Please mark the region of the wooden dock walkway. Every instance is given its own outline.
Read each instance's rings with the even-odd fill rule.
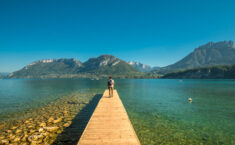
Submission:
[[[110,98],[108,96],[108,90],[105,90],[105,91],[97,106],[88,123],[78,143],[78,145],[128,145],[140,145],[139,139],[138,138],[131,123],[124,107],[120,99],[116,90],[114,90],[114,96]]]

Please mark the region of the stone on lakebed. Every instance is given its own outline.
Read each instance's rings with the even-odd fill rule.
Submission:
[[[45,127],[46,125],[45,121],[44,123],[43,121],[42,124],[41,122],[39,126],[41,127]]]
[[[54,124],[61,122],[62,120],[62,118],[58,118],[58,119],[53,121],[53,123],[56,123]]]
[[[48,122],[53,122],[54,120],[53,116],[52,118],[51,116],[48,120]]]
[[[43,128],[50,132],[53,132],[57,130],[58,129],[60,128],[56,126],[51,126],[53,127],[45,127]]]

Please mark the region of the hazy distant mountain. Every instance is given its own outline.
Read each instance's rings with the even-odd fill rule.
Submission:
[[[154,66],[156,67],[152,67],[151,71],[152,69],[152,71],[160,69],[162,67]]]
[[[0,72],[0,78],[3,78],[7,76],[8,75],[10,74],[7,72]]]
[[[135,68],[141,72],[147,72],[152,70],[152,67],[148,65],[140,63],[141,62],[129,61],[128,63]]]
[[[150,71],[159,69],[161,67],[152,67],[148,65],[140,63],[141,62],[129,61],[128,63],[139,71],[142,72],[149,72]]]
[[[235,44],[232,42],[234,41],[223,41],[219,42],[215,42],[217,43],[211,42],[210,42],[197,48],[191,53],[179,61],[174,64],[162,68],[154,72],[160,73],[169,72],[177,70],[187,69],[203,67],[219,65],[224,65],[235,64]]]
[[[9,74],[8,72],[0,72],[1,77],[2,76],[5,76]]]
[[[175,72],[169,73],[163,76],[162,78],[183,79],[218,79],[218,78],[223,79],[235,79],[235,65],[228,65],[224,66],[220,66],[206,67],[202,68],[190,69],[182,71]]]
[[[92,74],[95,75],[114,75],[127,76],[139,73],[138,71],[127,63],[113,56],[109,55],[103,55],[101,56],[96,58],[92,58],[87,61],[83,63],[78,60],[73,58],[71,59],[47,59],[34,62],[28,65],[22,69],[18,71],[14,72],[9,75],[10,78],[31,78],[52,77],[59,77],[63,76],[68,77],[80,75]]]

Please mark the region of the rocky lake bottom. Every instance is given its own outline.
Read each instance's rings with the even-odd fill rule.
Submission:
[[[5,120],[0,123],[0,144],[18,144],[22,145],[33,144],[52,144],[57,142],[57,144],[65,144],[75,140],[75,143],[79,139],[79,135],[77,138],[73,136],[72,137],[68,135],[58,136],[63,133],[63,131],[71,125],[73,120],[76,116],[91,100],[96,94],[70,94],[69,96],[63,97],[41,108],[36,109],[18,114],[17,119]]]

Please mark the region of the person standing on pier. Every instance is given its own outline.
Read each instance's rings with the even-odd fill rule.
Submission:
[[[113,97],[114,81],[110,75],[107,85],[108,84],[109,93],[109,97]]]

